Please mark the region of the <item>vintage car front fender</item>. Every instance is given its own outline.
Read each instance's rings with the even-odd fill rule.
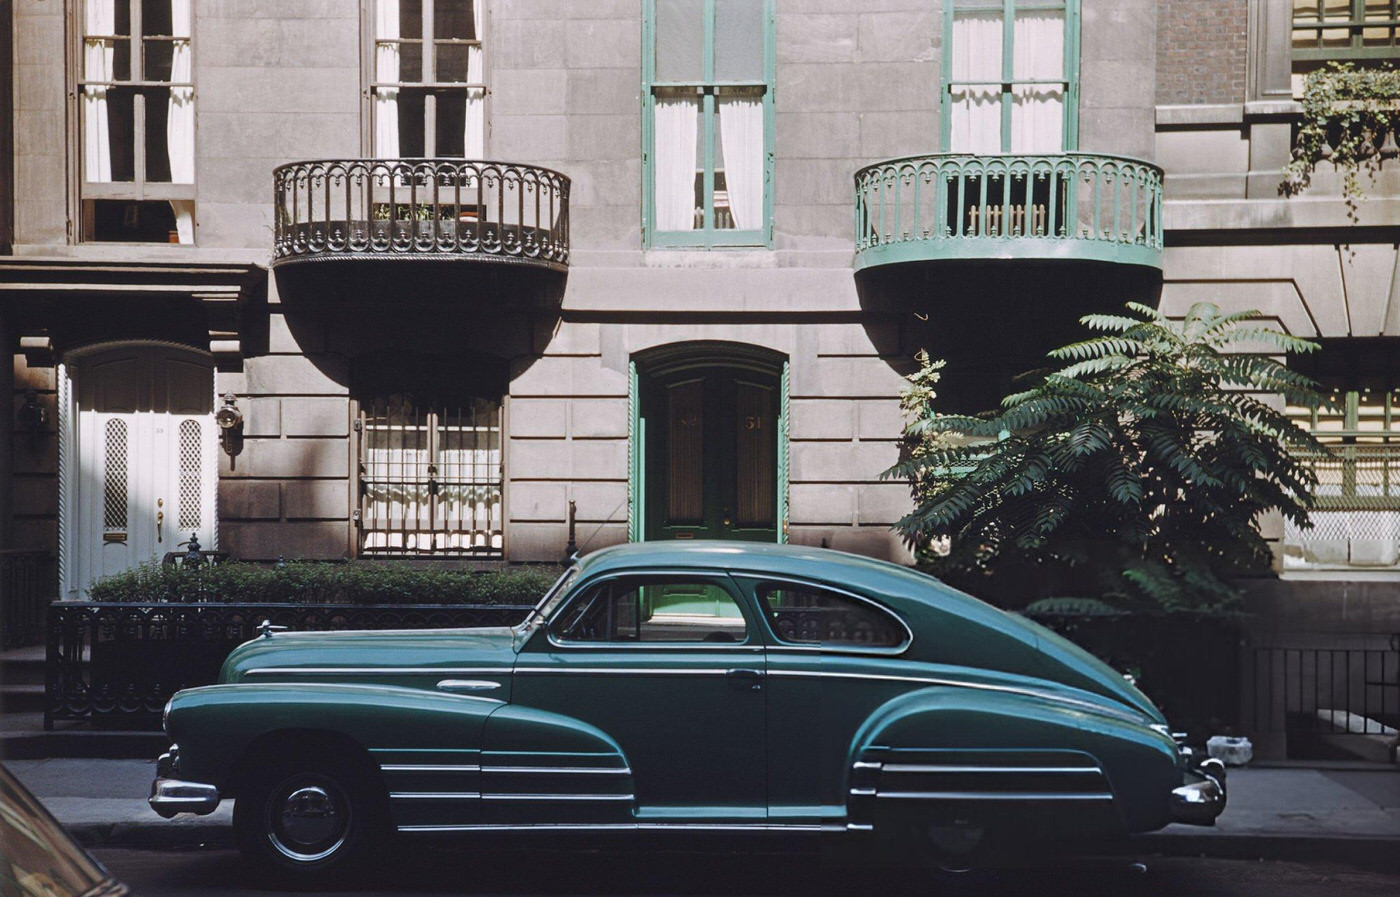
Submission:
[[[507,770],[537,763],[553,766],[557,757],[588,756],[591,764],[627,771],[628,763],[617,743],[595,727],[571,717],[476,696],[439,693],[393,686],[317,683],[270,683],[211,686],[179,692],[170,704],[166,731],[179,746],[179,780],[215,786],[221,797],[232,796],[240,763],[250,762],[249,751],[269,737],[279,736],[278,749],[293,749],[329,736],[343,744],[346,739],[370,754],[387,778],[399,777],[392,790],[415,790],[413,778],[392,771],[407,764],[457,764],[461,769],[480,768],[461,780],[461,786],[484,793],[517,790]],[[615,780],[624,794],[630,789],[630,774]],[[590,777],[574,776],[582,783]]]
[[[1108,835],[1157,829],[1168,823],[1170,791],[1182,783],[1178,749],[1169,736],[1112,708],[1020,691],[934,686],[895,697],[872,713],[853,739],[849,757],[850,780],[848,814],[854,828],[869,825],[888,808],[967,815],[969,810],[1012,813],[1023,822],[1054,828],[1073,818],[1091,835]]]

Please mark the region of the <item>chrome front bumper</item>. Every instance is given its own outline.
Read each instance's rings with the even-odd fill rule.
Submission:
[[[1185,784],[1172,790],[1169,803],[1172,821],[1192,825],[1212,826],[1226,806],[1227,798],[1225,766],[1217,759],[1207,759],[1185,772]]]
[[[214,785],[180,780],[175,777],[178,773],[178,746],[172,746],[172,750],[160,756],[157,762],[157,776],[152,785],[148,803],[155,812],[165,818],[171,818],[179,813],[192,813],[198,815],[212,814],[222,800],[218,788]]]

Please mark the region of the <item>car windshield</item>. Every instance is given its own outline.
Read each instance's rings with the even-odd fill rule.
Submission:
[[[548,617],[570,591],[572,586],[576,580],[579,572],[577,566],[572,566],[565,571],[521,624],[524,628],[536,626]]]

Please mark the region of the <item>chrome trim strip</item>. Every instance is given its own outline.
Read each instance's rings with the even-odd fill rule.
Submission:
[[[483,674],[509,676],[512,671],[508,668],[493,667],[488,668],[412,667],[261,667],[248,670],[244,676],[301,674],[310,675],[361,675],[370,674],[393,675],[479,675]]]
[[[481,795],[483,800],[534,801],[633,801],[636,797],[632,794],[529,794],[486,793]]]
[[[1112,794],[1100,792],[979,792],[957,791],[936,791],[934,792],[878,792],[877,798],[921,800],[1011,801],[1016,800],[1047,801],[1069,800],[1076,801],[1095,800],[1113,800]]]
[[[881,769],[885,765],[881,762],[858,761],[853,764],[853,769]]]
[[[851,788],[849,793],[853,796],[872,796],[877,795],[877,790],[874,788]]]
[[[557,831],[596,831],[600,830],[621,831],[745,831],[800,832],[843,831],[852,827],[836,824],[701,823],[561,823],[505,824],[429,825],[409,825],[396,827],[401,832],[523,831],[534,830]]]
[[[568,674],[591,675],[632,675],[705,676],[726,676],[730,668],[683,668],[675,669],[647,668],[616,668],[612,667],[578,668],[563,666],[537,666],[533,667],[516,667],[516,674]]]
[[[502,774],[584,774],[607,775],[631,775],[632,771],[626,767],[621,768],[611,767],[546,767],[516,766],[485,766],[480,769],[481,773]]]
[[[1081,707],[1097,713],[1133,722],[1141,722],[1142,716],[1078,699],[1028,688],[928,677],[904,676],[899,675],[796,670],[774,670],[770,668],[767,675],[771,677],[788,678],[839,678],[868,680],[910,682],[1013,694],[1037,698],[1057,703]]]
[[[389,797],[393,799],[406,800],[474,800],[481,799],[482,795],[478,792],[390,792]]]
[[[1072,775],[1085,774],[1104,775],[1100,767],[1034,767],[1028,766],[1006,767],[967,765],[884,764],[883,771],[890,773],[936,774],[986,773],[1029,774],[1061,774]]]
[[[874,824],[868,824],[848,823],[846,826],[846,830],[852,832],[874,832]]]
[[[388,772],[480,772],[482,768],[478,765],[441,765],[419,764],[380,764],[380,770]]]

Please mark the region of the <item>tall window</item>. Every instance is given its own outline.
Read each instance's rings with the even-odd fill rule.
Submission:
[[[646,0],[644,71],[644,113],[646,140],[647,241],[652,246],[748,246],[767,244],[771,233],[773,34],[772,0]]]
[[[1059,153],[1077,146],[1077,92],[1078,0],[952,0],[945,7],[945,44],[942,105],[942,148],[946,151],[976,154],[1017,153]]]
[[[1292,42],[1295,70],[1304,71],[1316,67],[1329,60],[1374,61],[1394,61],[1400,50],[1400,0],[1293,0]]]
[[[503,547],[502,496],[501,402],[482,398],[452,404],[420,400],[409,394],[399,393],[375,398],[362,404],[358,425],[360,440],[359,476],[360,482],[359,522],[361,551],[366,554],[410,556],[437,555],[500,555]]]
[[[192,80],[191,0],[83,0],[79,92],[82,156],[81,160],[83,239],[97,241],[194,243],[194,88]]]
[[[445,157],[481,159],[485,154],[485,83],[483,54],[484,0],[375,0],[372,32],[374,37],[371,85],[374,155],[385,158]]]

